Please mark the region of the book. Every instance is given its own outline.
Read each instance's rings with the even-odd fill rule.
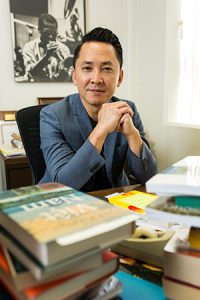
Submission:
[[[167,277],[164,276],[162,281],[163,283],[163,287],[165,295],[167,298],[177,300],[186,300],[190,299],[195,300],[199,300],[200,298],[200,288],[195,286],[191,284],[187,284],[178,280],[174,280],[173,278]]]
[[[188,156],[173,164],[173,165],[165,169],[151,178],[146,182],[146,188],[147,192],[151,193],[155,193],[158,195],[170,195],[174,196],[179,195],[200,196],[200,156]]]
[[[11,157],[18,156],[20,155],[25,156],[25,151],[23,147],[20,147],[20,148],[12,146],[12,144],[0,144],[0,151],[4,157]]]
[[[177,248],[180,244],[184,243],[188,240],[189,230],[190,232],[190,227],[183,226],[176,230],[176,231],[170,240],[169,240],[164,249],[164,275],[171,278],[196,286],[200,288],[200,261],[199,257],[194,257],[189,255],[185,255],[178,252]]]
[[[156,220],[160,220],[168,222],[170,224],[174,223],[177,224],[184,224],[190,226],[197,226],[199,225],[200,215],[200,209],[194,208],[177,206],[176,203],[175,197],[171,196],[160,196],[155,200],[148,205],[147,206],[145,210],[146,216],[148,218],[150,218]]]
[[[120,270],[126,272],[130,274],[157,284],[161,286],[162,286],[163,268],[156,266],[134,258],[122,255],[119,255],[120,263]]]
[[[62,260],[81,253],[98,246],[102,249],[107,248],[130,236],[133,232],[136,218],[131,212],[112,205],[107,202],[68,187],[63,187],[59,189],[46,192],[32,194],[15,197],[9,196],[7,191],[0,194],[0,225],[14,238],[37,260],[44,266],[47,266]]]
[[[55,191],[66,190],[67,187],[62,184],[61,184],[54,182],[48,182],[50,183],[46,183],[28,186],[22,187],[17,188],[3,191],[0,192],[0,201],[5,201],[10,200],[14,201],[22,199],[24,197],[32,195],[42,194],[51,192]]]
[[[145,207],[150,203],[157,198],[157,196],[152,194],[135,190],[131,190],[133,191],[125,192],[121,193],[117,195],[113,195],[107,196],[109,202],[115,205],[119,206],[123,208],[126,208],[136,213],[140,214],[144,214],[145,212]]]
[[[6,286],[11,293],[15,297],[20,300],[54,300],[69,299],[75,294],[79,292],[83,292],[88,289],[93,287],[94,284],[98,283],[103,283],[103,280],[106,280],[118,270],[119,266],[119,260],[117,255],[108,250],[103,252],[103,264],[97,268],[82,273],[78,275],[64,277],[51,282],[46,283],[42,285],[27,288],[23,290],[19,291],[15,288],[11,281],[6,281],[4,277],[1,278],[2,283]]]
[[[194,256],[200,258],[200,227],[196,227],[192,226],[189,231],[188,239],[184,242],[179,244],[176,249],[177,251],[178,252],[182,254]]]
[[[119,271],[115,276],[122,282],[123,288],[121,295],[120,295],[122,299],[127,300],[137,299],[146,300],[151,300],[149,299],[158,300],[165,299],[164,297],[163,288],[159,285],[149,281],[141,279],[141,278],[137,276],[131,275],[123,271]]]
[[[79,274],[98,267],[102,265],[103,261],[102,254],[98,249],[94,250],[94,249],[87,252],[74,257],[66,261],[62,261],[56,264],[54,268],[42,270],[40,276],[38,276],[38,273],[34,273],[31,268],[29,269],[3,245],[0,249],[0,276],[7,276],[8,280],[12,280],[17,289],[21,289],[26,288],[31,286],[35,286],[46,282],[55,280],[57,278],[71,275]]]
[[[172,230],[163,231],[159,230],[158,232],[157,230],[157,237],[151,238],[136,238],[132,237],[125,240],[117,244],[116,246],[112,247],[113,251],[117,252],[118,254],[122,254],[129,257],[154,265],[154,266],[163,267],[163,263],[164,249],[165,246],[174,233],[174,231]]]

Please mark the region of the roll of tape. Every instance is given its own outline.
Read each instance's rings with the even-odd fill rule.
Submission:
[[[158,236],[157,232],[156,231],[156,230],[149,226],[141,225],[136,228],[134,233],[133,238],[157,238]]]

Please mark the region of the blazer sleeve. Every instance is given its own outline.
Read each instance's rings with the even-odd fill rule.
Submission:
[[[140,157],[135,156],[133,152],[128,147],[127,155],[127,159],[129,168],[136,181],[142,184],[145,184],[147,180],[157,173],[157,164],[155,158],[150,149],[149,144],[145,137],[144,127],[141,119],[136,107],[134,103],[129,103],[133,110],[134,111],[133,122],[136,128],[139,130],[143,143],[141,152]]]
[[[96,148],[92,145],[88,139],[85,140],[79,148],[78,147],[76,152],[70,145],[70,141],[65,139],[62,129],[62,122],[57,116],[56,112],[48,107],[44,107],[46,108],[41,110],[40,119],[40,124],[41,146],[46,164],[49,177],[49,180],[61,183],[79,190],[83,187],[95,172],[105,164],[105,159],[97,152]],[[76,139],[77,138],[75,133],[75,135],[70,138]]]

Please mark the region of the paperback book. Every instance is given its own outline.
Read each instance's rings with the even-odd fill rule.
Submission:
[[[117,206],[128,209],[136,213],[140,214],[144,214],[145,212],[145,207],[154,200],[157,199],[158,196],[148,193],[135,190],[132,190],[132,191],[121,193],[117,195],[112,195],[107,197],[110,203],[111,203]]]
[[[102,249],[107,248],[130,236],[134,230],[136,217],[131,212],[112,205],[107,202],[68,187],[62,188],[59,189],[40,193],[26,194],[18,197],[18,198],[10,196],[8,192],[5,192],[5,199],[2,193],[0,195],[0,225],[14,238],[40,263],[44,266],[48,266],[62,260],[84,252],[98,246]]]
[[[168,222],[170,224],[175,223],[180,224],[184,224],[190,226],[199,226],[200,221],[200,209],[195,207],[186,207],[178,205],[177,205],[176,201],[176,197],[172,196],[160,196],[146,207],[146,216],[152,219],[156,220],[160,220]]]

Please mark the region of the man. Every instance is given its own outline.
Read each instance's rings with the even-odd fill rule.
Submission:
[[[42,14],[38,20],[38,29],[40,33],[40,37],[25,44],[23,51],[24,62],[26,69],[26,75],[28,80],[33,81],[65,81],[68,74],[65,69],[65,61],[70,55],[70,51],[68,47],[56,39],[58,26],[57,21],[52,15],[46,14]]]
[[[72,80],[77,87],[79,93],[70,95],[59,101],[42,109],[41,114],[41,146],[47,166],[45,174],[41,182],[56,181],[83,191],[88,191],[118,186],[129,185],[129,181],[124,170],[124,165],[126,160],[132,174],[137,182],[143,184],[152,176],[156,173],[156,162],[149,148],[148,143],[145,139],[145,135],[141,119],[134,103],[130,101],[121,100],[113,96],[117,87],[122,83],[123,77],[123,72],[122,68],[123,60],[121,45],[116,35],[107,29],[101,28],[95,28],[83,37],[82,42],[76,49],[74,55]]]

